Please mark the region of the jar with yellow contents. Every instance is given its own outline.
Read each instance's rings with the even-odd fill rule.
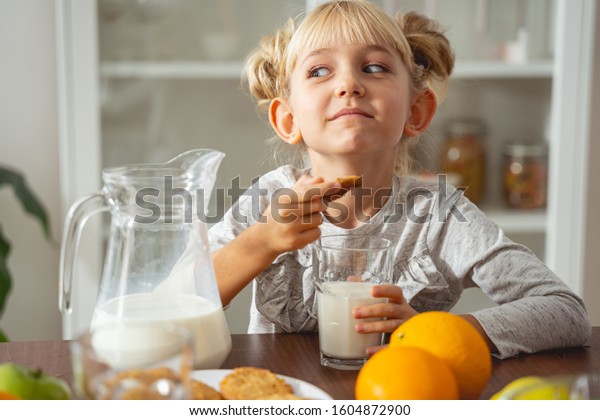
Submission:
[[[459,186],[465,188],[465,196],[475,203],[480,203],[485,195],[485,151],[483,141],[485,127],[482,121],[474,119],[463,119],[459,120],[451,120],[447,126],[446,139],[442,146],[440,168],[442,172],[456,177],[459,181]]]
[[[505,200],[509,207],[520,209],[528,209],[541,208],[546,205],[548,170],[548,147],[544,142],[514,141],[504,145],[503,172]]]

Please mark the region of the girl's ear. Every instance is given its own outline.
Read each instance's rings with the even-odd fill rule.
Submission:
[[[414,137],[420,134],[426,130],[435,114],[437,107],[437,98],[431,89],[426,89],[421,93],[420,93],[411,107],[409,117],[406,122],[404,128],[404,134],[410,137]]]
[[[294,122],[294,116],[288,103],[283,98],[274,98],[269,105],[269,121],[274,130],[281,139],[290,144],[298,144],[302,139],[302,134]]]

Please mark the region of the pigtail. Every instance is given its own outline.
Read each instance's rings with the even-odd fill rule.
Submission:
[[[249,90],[258,102],[258,107],[267,107],[271,100],[279,96],[283,96],[286,88],[283,84],[285,70],[284,66],[286,50],[294,30],[294,22],[290,18],[287,23],[273,35],[264,36],[261,40],[258,47],[250,53],[246,61],[244,75],[247,81]]]
[[[246,59],[243,77],[246,81],[249,92],[257,101],[258,108],[267,110],[272,100],[277,97],[286,97],[288,93],[286,59],[289,44],[295,29],[294,19],[289,19],[275,34],[262,37],[257,48],[252,51]],[[275,136],[266,140],[269,153],[266,157],[268,166],[279,166],[291,164],[297,167],[307,167],[304,147],[297,147],[288,144]]]
[[[431,88],[441,102],[445,94],[447,82],[453,70],[455,57],[448,40],[437,22],[413,11],[406,14],[398,16],[398,22],[404,33],[413,54],[416,70],[413,74],[416,86],[422,86]]]

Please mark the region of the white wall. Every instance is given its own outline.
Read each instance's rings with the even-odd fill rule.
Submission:
[[[5,235],[11,241],[12,249],[8,263],[14,283],[4,314],[0,318],[0,324],[12,341],[52,339],[61,337],[61,320],[57,305],[59,245],[61,220],[59,213],[58,136],[56,98],[56,63],[54,5],[52,1],[42,0],[0,0],[0,164],[9,165],[22,171],[30,185],[44,203],[49,213],[54,244],[47,242],[38,223],[33,218],[25,216],[9,188],[0,189],[0,222]]]

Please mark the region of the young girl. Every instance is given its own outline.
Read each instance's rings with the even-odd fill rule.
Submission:
[[[413,12],[395,19],[364,0],[326,2],[312,11],[297,27],[291,21],[273,36],[266,37],[248,59],[246,69],[250,90],[261,104],[268,104],[269,121],[281,142],[305,154],[306,167],[283,166],[263,176],[209,232],[222,304],[227,304],[249,283],[254,281],[249,333],[316,331],[315,288],[311,280],[312,260],[307,246],[324,234],[359,234],[383,236],[396,243],[394,259],[394,285],[373,286],[373,297],[388,297],[388,303],[354,308],[353,314],[356,319],[381,318],[385,320],[359,323],[356,330],[361,333],[389,332],[420,311],[451,310],[465,288],[478,286],[499,306],[463,315],[482,334],[493,354],[502,358],[549,348],[583,345],[592,331],[582,301],[524,246],[514,243],[469,200],[447,185],[425,185],[408,176],[408,144],[428,127],[455,61],[448,42],[434,22]],[[336,179],[350,175],[362,175],[362,188],[345,193]]]

